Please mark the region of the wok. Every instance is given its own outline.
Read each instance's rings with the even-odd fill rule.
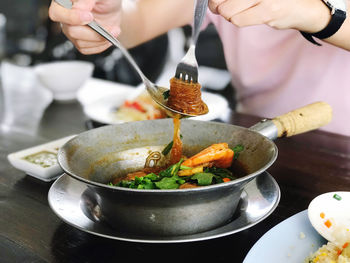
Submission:
[[[278,150],[275,144],[272,140],[278,137],[290,136],[317,128],[328,123],[331,119],[332,111],[328,104],[321,102],[317,102],[271,120],[263,120],[250,128],[246,128],[223,123],[188,120],[181,120],[181,133],[183,137],[184,153],[188,157],[214,143],[227,142],[231,148],[238,144],[244,145],[244,151],[238,156],[238,161],[244,165],[247,175],[230,182],[190,189],[160,190],[149,190],[131,189],[106,185],[115,178],[143,168],[147,157],[151,152],[160,151],[172,140],[173,132],[172,120],[168,119],[134,122],[107,126],[84,132],[69,141],[59,150],[58,157],[59,164],[66,173],[86,184],[95,196],[96,203],[92,204],[94,219],[102,221],[115,228],[142,235],[171,236],[197,233],[215,228],[228,222],[234,214],[244,186],[250,181],[270,167],[276,159]]]

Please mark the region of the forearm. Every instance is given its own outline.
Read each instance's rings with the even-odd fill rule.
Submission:
[[[123,6],[123,12],[121,22],[121,33],[118,38],[126,47],[130,48],[147,41],[166,32],[170,29],[188,24],[192,21],[193,13],[193,0],[138,0]]]

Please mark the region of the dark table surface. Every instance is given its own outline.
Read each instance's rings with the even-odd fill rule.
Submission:
[[[30,125],[31,119],[27,116],[14,128],[3,129],[0,133],[0,262],[130,262],[146,260],[159,261],[185,261],[242,262],[249,250],[264,233],[283,220],[305,209],[313,198],[324,192],[345,190],[350,191],[350,138],[320,131],[315,131],[289,138],[278,139],[276,143],[279,150],[278,159],[268,171],[277,181],[281,189],[281,200],[275,211],[265,220],[250,228],[239,233],[224,237],[205,241],[179,244],[148,244],[111,240],[86,233],[72,227],[63,222],[53,213],[48,204],[47,196],[51,183],[46,183],[33,178],[14,168],[7,161],[7,154],[26,148],[86,130],[86,119],[79,103],[62,104],[52,103],[41,116],[33,116],[40,120],[34,125]],[[227,122],[247,127],[258,121],[257,117],[233,113],[228,116]]]

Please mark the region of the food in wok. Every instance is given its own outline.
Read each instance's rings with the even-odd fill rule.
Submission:
[[[245,169],[237,169],[239,164],[232,165],[233,159],[238,157],[239,153],[243,150],[243,146],[238,145],[232,149],[229,148],[227,143],[218,143],[210,146],[189,158],[183,157],[177,163],[163,167],[147,167],[139,171],[133,172],[128,174],[123,178],[118,177],[108,184],[112,185],[130,188],[143,189],[179,189],[192,188],[226,182],[228,182],[242,176],[242,171]],[[162,153],[163,155],[167,155],[169,150],[167,146]],[[154,158],[154,152],[149,156]],[[158,156],[160,157],[160,152]]]

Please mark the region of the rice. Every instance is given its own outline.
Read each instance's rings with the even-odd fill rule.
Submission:
[[[350,258],[346,252],[349,249],[344,248],[340,246],[340,247],[331,242],[329,242],[325,245],[324,245],[320,248],[314,253],[309,256],[305,261],[305,263],[350,263]]]

